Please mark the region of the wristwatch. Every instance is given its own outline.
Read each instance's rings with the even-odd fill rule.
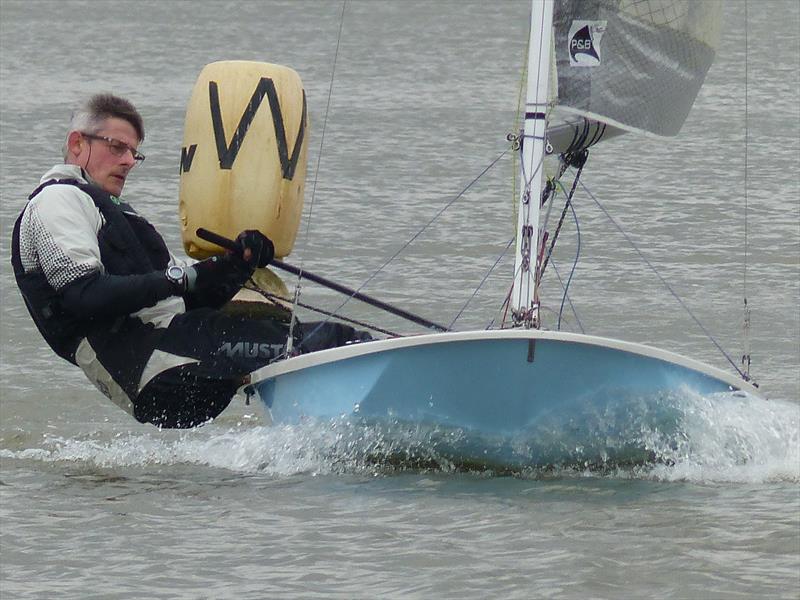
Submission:
[[[187,288],[187,276],[184,268],[178,265],[168,266],[165,272],[166,277],[179,291],[181,293],[185,292]]]

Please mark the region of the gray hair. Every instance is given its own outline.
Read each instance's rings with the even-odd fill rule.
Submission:
[[[108,118],[117,118],[127,121],[135,130],[140,143],[144,140],[144,127],[142,118],[132,103],[125,99],[108,93],[92,95],[72,116],[63,149],[64,158],[68,158],[68,141],[70,133],[74,131],[92,134],[96,134]]]

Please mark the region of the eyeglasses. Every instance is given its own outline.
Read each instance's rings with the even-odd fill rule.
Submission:
[[[126,152],[130,152],[137,164],[142,162],[145,160],[145,156],[129,145],[121,141],[114,138],[86,133],[81,132],[81,134],[88,139],[95,140],[99,140],[104,142],[108,145],[110,152],[116,156],[123,156]]]

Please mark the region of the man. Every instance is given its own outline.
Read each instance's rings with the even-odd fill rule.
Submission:
[[[64,148],[64,161],[45,173],[15,225],[12,243],[12,266],[26,305],[43,337],[58,355],[81,368],[89,379],[109,398],[140,421],[163,427],[193,427],[214,418],[226,407],[248,373],[285,353],[288,325],[274,320],[246,320],[217,310],[234,296],[258,266],[266,266],[273,257],[273,242],[256,230],[243,231],[236,240],[237,250],[189,265],[173,256],[154,227],[119,198],[128,175],[145,157],[137,150],[144,138],[143,120],[131,102],[107,93],[93,96],[72,118]],[[302,341],[302,325],[295,341],[303,352],[370,338],[346,326],[332,323],[317,329],[313,340]]]

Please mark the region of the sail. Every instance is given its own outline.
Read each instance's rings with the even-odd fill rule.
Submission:
[[[595,121],[623,130],[665,136],[676,136],[686,118],[714,57],[721,27],[721,2],[712,0],[561,0],[556,3],[554,17],[554,40],[559,112]]]

